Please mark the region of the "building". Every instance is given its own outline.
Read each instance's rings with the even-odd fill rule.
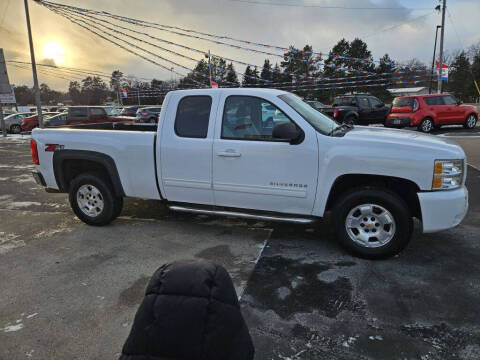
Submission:
[[[395,88],[387,89],[387,91],[391,93],[391,95],[395,97],[398,96],[405,96],[420,95],[424,95],[429,93],[429,89],[426,87],[416,87],[412,88]]]

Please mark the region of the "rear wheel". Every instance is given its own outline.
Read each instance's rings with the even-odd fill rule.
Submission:
[[[368,258],[383,258],[397,254],[408,244],[413,228],[413,221],[407,205],[398,195],[386,189],[365,187],[352,190],[341,197],[337,202],[332,212],[336,236],[340,244],[348,251],[358,256]]]
[[[121,212],[123,205],[123,198],[115,195],[109,182],[101,174],[95,173],[85,173],[79,175],[73,179],[70,186],[69,197],[70,204],[72,209],[79,219],[90,225],[102,226],[107,224],[114,220]]]
[[[418,128],[418,130],[425,133],[429,133],[433,129],[435,125],[432,118],[425,118],[420,124]]]
[[[14,124],[10,126],[10,132],[13,134],[20,134],[21,132],[21,126],[17,124]]]
[[[472,114],[468,116],[465,122],[464,127],[467,129],[471,129],[475,128],[477,121],[476,115]]]

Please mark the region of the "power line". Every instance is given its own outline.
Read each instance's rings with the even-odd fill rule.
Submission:
[[[403,11],[408,10],[412,11],[413,10],[421,10],[432,9],[430,8],[417,8],[395,7],[356,7],[342,6],[330,5],[308,4],[302,4],[282,3],[271,1],[271,2],[251,0],[228,0],[234,2],[245,3],[259,5],[277,6],[288,7],[318,8],[325,9],[351,10],[401,10]]]

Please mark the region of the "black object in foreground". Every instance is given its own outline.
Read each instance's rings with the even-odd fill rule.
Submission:
[[[120,360],[178,360],[182,359],[197,360],[251,360],[254,356],[254,349],[248,329],[241,314],[236,293],[230,276],[224,268],[211,262],[181,261],[161,266],[153,275],[147,287],[146,295],[138,310],[130,333],[123,348]]]

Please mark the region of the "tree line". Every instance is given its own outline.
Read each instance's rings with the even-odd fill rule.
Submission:
[[[310,44],[298,50],[292,46],[283,55],[283,59],[275,64],[266,58],[262,67],[246,66],[242,75],[237,73],[233,64],[220,57],[211,57],[209,61],[202,59],[198,62],[192,72],[174,82],[155,79],[148,81],[129,79],[119,69],[113,72],[108,84],[99,76],[88,76],[80,81],[71,81],[66,93],[50,89],[47,84],[40,84],[42,103],[49,104],[64,103],[94,105],[99,105],[119,99],[124,105],[141,104],[161,104],[166,93],[173,88],[208,87],[211,71],[211,80],[225,87],[270,87],[269,83],[282,83],[279,87],[294,86],[288,89],[307,99],[316,99],[329,103],[336,95],[348,92],[369,92],[387,102],[391,101],[391,96],[386,87],[403,87],[432,86],[432,92],[436,92],[436,78],[426,77],[422,83],[373,87],[365,86],[343,89],[317,89],[300,86],[316,79],[327,88],[335,81],[328,81],[327,78],[339,78],[355,75],[344,70],[344,68],[351,68],[362,72],[377,73],[380,80],[366,84],[391,82],[401,80],[418,80],[422,77],[411,78],[413,73],[388,75],[380,75],[394,72],[393,61],[387,53],[375,62],[367,43],[358,38],[351,41],[341,38],[328,54],[340,56],[323,56],[323,62]],[[478,102],[480,98],[473,80],[480,82],[480,43],[467,49],[446,54],[445,61],[450,67],[449,81],[444,85],[444,91],[452,93],[465,102]],[[34,104],[33,89],[24,85],[15,87],[15,94],[19,105]],[[429,73],[431,65],[413,59],[404,64],[410,67],[418,67],[424,69],[416,74]],[[120,92],[123,88],[128,94],[128,98],[123,98]],[[356,85],[360,85],[359,80],[353,79]]]

